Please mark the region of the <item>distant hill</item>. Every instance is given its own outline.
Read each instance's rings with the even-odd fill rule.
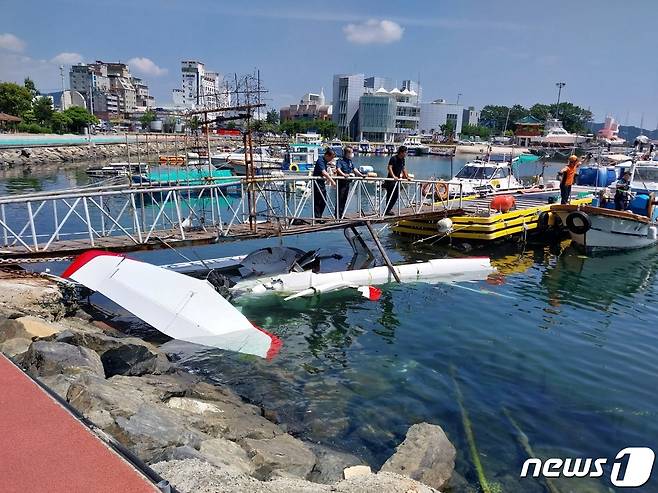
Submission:
[[[641,128],[634,126],[627,126],[621,125],[619,128],[619,136],[629,142],[633,142],[636,137],[643,134],[653,140],[658,140],[658,129],[654,130],[649,130],[645,129],[641,132]],[[591,130],[594,134],[603,127],[603,123],[592,123],[590,126]]]

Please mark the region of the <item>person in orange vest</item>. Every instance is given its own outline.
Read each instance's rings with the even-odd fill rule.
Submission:
[[[567,166],[561,169],[559,176],[560,182],[561,204],[568,204],[570,200],[571,190],[580,161],[576,155],[570,155]]]

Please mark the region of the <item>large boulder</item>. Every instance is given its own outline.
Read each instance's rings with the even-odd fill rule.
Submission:
[[[305,479],[312,472],[317,460],[315,454],[302,442],[289,435],[279,435],[273,438],[260,440],[246,439],[241,442],[255,468],[254,476],[262,480],[267,480],[274,477],[291,476]]]
[[[62,325],[52,322],[47,322],[42,319],[32,316],[25,316],[16,319],[16,322],[21,325],[29,337],[41,338],[45,338],[61,332],[65,329]]]
[[[35,377],[62,374],[72,375],[85,374],[91,374],[101,377],[105,376],[102,363],[98,354],[89,349],[59,342],[43,341],[35,341],[21,357],[19,362],[31,376]]]
[[[364,461],[357,456],[353,454],[332,449],[320,444],[304,442],[316,456],[317,460],[316,464],[308,479],[314,482],[326,484],[331,484],[343,479],[343,473],[345,469],[352,466],[363,465]]]
[[[440,426],[426,423],[412,425],[407,432],[405,440],[397,447],[395,452],[382,466],[381,471],[401,474],[440,490],[448,483],[454,470],[456,450]]]
[[[16,338],[10,339],[0,344],[0,352],[10,357],[16,357],[21,355],[25,353],[28,349],[32,342],[32,339],[22,338]]]
[[[0,323],[0,344],[17,338],[31,339],[31,335],[25,329],[22,324],[21,324],[14,319],[3,319]]]
[[[202,442],[200,446],[199,452],[202,458],[218,468],[233,474],[253,474],[255,469],[254,465],[249,459],[246,453],[237,443],[221,438],[213,438]]]
[[[64,302],[63,296],[57,285],[43,278],[33,277],[20,277],[6,273],[0,273],[0,309],[6,313],[10,312],[22,315],[32,315],[41,317],[48,320],[56,320],[67,314],[69,309]]]
[[[183,419],[173,411],[163,407],[145,404],[138,408],[137,412],[128,418],[120,416],[115,419],[119,431],[115,436],[126,445],[136,452],[139,457],[146,462],[150,462],[157,457],[161,457],[166,449],[186,445],[197,449],[206,436],[201,433],[188,427]]]

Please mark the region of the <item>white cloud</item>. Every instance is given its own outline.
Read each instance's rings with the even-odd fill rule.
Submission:
[[[64,65],[71,65],[80,63],[83,61],[83,57],[81,54],[73,52],[62,52],[57,55],[51,59],[52,64],[53,63]]]
[[[142,74],[147,75],[158,77],[167,74],[167,69],[162,68],[155,64],[151,59],[144,57],[135,57],[128,60],[128,64],[134,71]]]
[[[9,51],[14,52],[23,52],[25,48],[25,42],[16,36],[10,33],[0,33],[0,49]]]
[[[358,44],[385,44],[399,41],[402,37],[404,30],[400,25],[395,22],[388,20],[377,20],[371,19],[359,24],[349,24],[343,28],[347,41]]]

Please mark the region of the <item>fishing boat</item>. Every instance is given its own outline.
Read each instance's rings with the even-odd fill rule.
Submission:
[[[402,144],[402,145],[406,146],[409,152],[416,155],[424,155],[429,153],[430,147],[427,145],[422,143],[419,135],[408,135]]]
[[[86,174],[93,177],[109,177],[122,176],[139,175],[148,172],[150,166],[146,163],[138,163],[116,162],[101,166],[91,167],[86,170]]]
[[[357,149],[356,150],[356,151],[361,154],[368,154],[372,152],[372,148],[368,140],[364,139],[359,142]]]
[[[289,149],[285,154],[281,168],[285,173],[301,173],[308,174],[313,168],[320,154],[322,147],[316,144],[294,143],[295,144],[290,144]]]
[[[242,147],[230,152],[215,153],[211,157],[211,162],[216,168],[220,169],[228,167],[233,169],[237,175],[246,175],[247,169],[247,165],[250,159],[250,154]],[[257,174],[267,174],[265,170],[271,170],[280,169],[282,160],[273,156],[270,152],[269,148],[265,146],[253,147],[252,151],[254,164]]]
[[[182,185],[194,185],[217,184],[224,188],[239,186],[241,180],[228,169],[215,169],[209,170],[207,166],[189,167],[185,168],[177,167],[163,167],[137,175],[132,175],[132,183],[139,185],[158,186],[162,187]]]
[[[658,241],[658,229],[656,223],[656,214],[654,210],[654,195],[640,195],[634,198],[629,211],[619,211],[607,208],[582,205],[553,205],[550,212],[559,218],[559,224],[566,228],[573,242],[579,247],[590,253],[609,250],[632,250],[656,245]],[[638,210],[640,203],[645,204],[646,210]],[[632,204],[636,201],[637,207]]]
[[[548,118],[545,123],[543,135],[532,139],[532,142],[542,145],[553,146],[572,146],[583,143],[587,140],[586,137],[567,132],[564,128],[561,121],[555,118]]]
[[[518,160],[518,156],[511,161],[497,160],[492,156],[486,160],[477,159],[466,163],[448,182],[450,195],[458,195],[487,194],[507,190],[514,190],[523,188],[523,186],[516,178],[513,173],[512,164]]]
[[[298,144],[311,144],[319,146],[323,145],[322,144],[322,138],[320,134],[313,132],[309,133],[297,133],[294,138],[294,142]]]

